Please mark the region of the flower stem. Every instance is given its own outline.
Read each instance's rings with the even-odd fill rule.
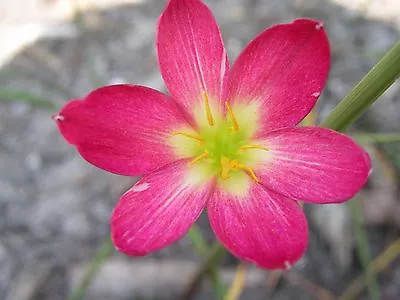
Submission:
[[[322,124],[323,127],[327,127],[339,131],[344,131],[363,113],[376,101],[378,97],[398,79],[400,75],[400,42],[399,40],[382,58],[361,80],[345,97],[335,108],[325,120]]]

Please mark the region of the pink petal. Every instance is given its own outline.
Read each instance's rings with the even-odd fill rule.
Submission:
[[[229,65],[219,28],[210,10],[199,0],[170,0],[164,12],[159,19],[157,41],[158,58],[161,72],[170,95],[190,112],[199,103],[204,101],[203,92],[207,93],[211,102],[219,102],[222,96],[227,74],[229,69]]]
[[[123,195],[114,210],[111,221],[112,239],[118,250],[132,256],[141,256],[160,249],[180,239],[189,229],[200,215],[211,192],[212,183],[199,184],[190,180],[187,171],[187,160],[180,160],[145,176],[128,191]]]
[[[296,201],[287,198],[281,195],[266,189],[259,184],[253,183],[244,196],[236,196],[217,188],[208,202],[207,208],[211,225],[223,245],[237,257],[246,261],[253,262],[261,267],[270,269],[281,268],[288,268],[300,258],[306,250],[308,238],[307,222],[303,212]]]
[[[233,67],[229,78],[228,97],[233,103],[251,103],[255,102],[260,106],[258,120],[261,124],[258,134],[274,129],[293,126],[299,123],[309,112],[318,98],[324,86],[330,66],[330,49],[326,34],[320,22],[306,19],[300,19],[288,24],[276,25],[264,31],[248,45],[240,55]]]
[[[292,198],[308,202],[323,203],[331,203],[342,202],[351,198],[359,191],[366,182],[371,169],[370,159],[366,152],[352,140],[346,136],[331,130],[317,127],[300,127],[277,130],[266,135],[262,144],[270,150],[266,153],[270,156],[256,172],[260,179],[262,184],[268,188]]]
[[[68,142],[76,146],[81,155],[88,161],[98,167],[111,172],[123,175],[138,175],[149,172],[160,166],[176,160],[173,150],[167,144],[167,139],[171,134],[173,127],[186,123],[176,104],[164,95],[157,91],[145,87],[128,85],[114,85],[98,89],[89,94],[83,101],[73,100],[66,104],[58,115],[54,117],[57,122],[61,132]]]

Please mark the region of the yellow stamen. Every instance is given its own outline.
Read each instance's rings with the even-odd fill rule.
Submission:
[[[245,171],[255,182],[259,183],[260,181],[252,168],[242,164],[239,164],[237,160],[230,160],[226,157],[222,157],[220,162],[222,167],[221,174],[221,178],[224,179],[228,179],[229,177],[229,172],[232,170],[237,170],[237,169]]]
[[[209,153],[206,149],[204,152],[195,158],[190,161],[189,164],[190,165],[195,164],[195,163],[208,157]]]
[[[228,102],[225,102],[225,106],[230,116],[232,123],[232,129],[236,131],[240,130],[239,129],[239,126],[236,118],[233,111],[230,106]]]
[[[258,149],[262,150],[269,151],[269,149],[260,145],[247,144],[249,145],[244,145],[240,147],[240,150],[254,149]]]
[[[203,138],[201,138],[201,137],[194,134],[183,132],[178,131],[171,133],[174,135],[182,135],[186,137],[194,139],[200,142],[204,142]]]
[[[206,114],[209,125],[212,126],[214,125],[214,121],[211,110],[209,102],[209,98],[207,93],[205,92],[203,92],[203,96],[205,103]]]
[[[245,165],[239,164],[237,164],[236,167],[237,168],[247,172],[250,177],[257,183],[261,182],[260,181],[256,175],[255,174],[254,170],[252,168]]]

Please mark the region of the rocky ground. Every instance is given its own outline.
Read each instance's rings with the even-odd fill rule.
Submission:
[[[16,90],[50,100],[53,106],[39,107],[20,102],[0,102],[0,300],[64,300],[81,277],[86,265],[109,232],[108,219],[118,196],[136,180],[108,174],[86,163],[63,141],[50,117],[69,99],[83,96],[94,88],[108,83],[129,82],[165,90],[157,66],[154,47],[154,37],[157,19],[167,1],[151,0],[122,1],[64,0],[16,0],[0,2],[0,97],[2,101],[15,98]],[[221,27],[231,61],[258,32],[275,23],[286,22],[298,17],[310,17],[324,20],[331,41],[333,63],[328,84],[319,103],[321,115],[325,115],[400,36],[400,3],[396,0],[335,1],[321,0],[207,0]],[[87,299],[106,300],[139,299],[178,299],[200,262],[185,237],[179,243],[147,258],[131,259],[115,253],[107,262],[90,287]],[[356,257],[349,210],[346,205],[307,207],[311,230],[309,251],[294,269],[297,275],[339,295],[360,270],[360,263]],[[374,173],[367,188],[361,195],[365,208],[368,232],[374,256],[381,252],[398,234],[400,210],[397,178],[400,167],[399,143],[381,147],[369,147],[374,160]],[[400,131],[400,88],[398,84],[393,86],[355,126],[360,130],[376,132]],[[304,283],[286,277],[274,290],[270,299],[310,299],[319,295],[315,290],[305,289]],[[252,267],[249,271],[246,288],[242,299],[265,299],[268,292],[267,284],[272,282],[272,275]],[[398,299],[400,295],[400,260],[385,270],[380,278],[383,299]],[[229,283],[232,278],[236,261],[228,256],[223,268],[223,277]],[[213,239],[205,215],[198,222],[209,239]],[[197,299],[211,299],[210,287],[206,284]]]

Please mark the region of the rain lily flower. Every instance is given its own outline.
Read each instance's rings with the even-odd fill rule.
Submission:
[[[170,97],[147,87],[132,85],[116,85],[99,88],[82,100],[72,100],[54,117],[64,138],[77,149],[82,157],[99,168],[114,173],[128,176],[145,175],[121,197],[112,214],[111,223],[112,238],[116,248],[128,255],[141,256],[163,248],[184,236],[206,207],[213,230],[221,243],[237,257],[265,268],[285,268],[296,262],[304,254],[308,240],[307,222],[299,202],[326,204],[343,202],[354,196],[366,182],[371,167],[369,158],[365,151],[346,136],[328,129],[313,127],[296,127],[314,106],[325,84],[330,64],[330,47],[321,22],[308,19],[299,19],[289,24],[280,24],[265,30],[245,48],[231,68],[229,64],[219,29],[210,10],[200,0],[170,0],[158,23],[157,42],[159,66]]]

